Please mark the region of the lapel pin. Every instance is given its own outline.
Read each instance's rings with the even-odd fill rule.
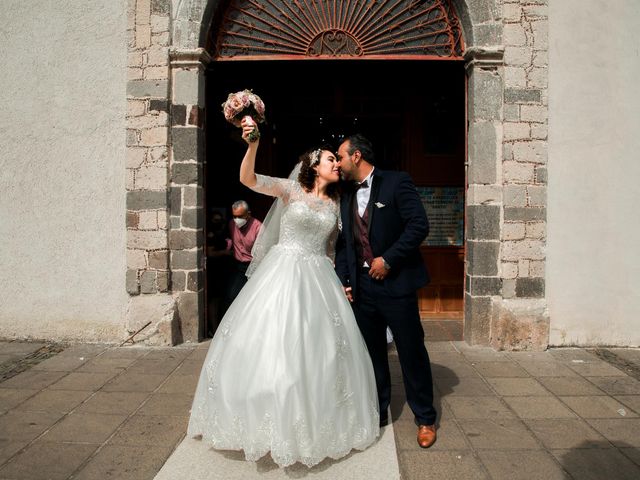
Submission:
[[[376,202],[375,204],[377,208],[384,208],[385,206],[386,205],[380,202]]]

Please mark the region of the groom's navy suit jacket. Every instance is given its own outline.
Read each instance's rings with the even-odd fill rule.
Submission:
[[[429,282],[429,276],[418,247],[428,234],[429,226],[426,214],[420,198],[410,177],[406,172],[385,171],[375,168],[372,177],[371,195],[368,205],[368,235],[374,258],[382,256],[391,267],[388,276],[379,283],[386,294],[393,296],[401,296],[414,293],[421,287]],[[358,265],[356,247],[354,238],[355,190],[349,188],[341,197],[341,211],[342,229],[338,239],[336,250],[336,271],[343,285],[352,287],[355,299],[357,295],[357,278],[361,265]]]

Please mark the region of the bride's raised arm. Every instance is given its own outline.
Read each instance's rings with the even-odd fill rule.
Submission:
[[[241,125],[243,130],[242,138],[247,142],[248,146],[240,167],[240,182],[244,185],[250,188],[254,187],[257,182],[255,171],[255,165],[256,155],[259,143],[259,139],[253,142],[248,142],[247,137],[257,126],[253,123],[249,122],[245,119],[242,119]]]

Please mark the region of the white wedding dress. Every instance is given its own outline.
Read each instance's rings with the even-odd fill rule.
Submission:
[[[379,416],[375,379],[368,352],[330,258],[337,231],[339,208],[334,201],[320,199],[304,191],[297,181],[257,175],[258,183],[253,190],[282,198],[283,205],[278,243],[270,249],[226,313],[212,341],[203,366],[193,403],[188,430],[189,435],[201,438],[218,450],[243,450],[247,460],[255,461],[270,452],[274,461],[281,467],[300,462],[310,467],[329,457],[335,459],[345,456],[353,449],[366,449],[379,435]]]

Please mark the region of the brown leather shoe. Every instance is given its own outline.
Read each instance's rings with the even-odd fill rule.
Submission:
[[[420,447],[425,448],[429,448],[435,443],[436,439],[436,428],[435,424],[431,425],[419,425],[418,430],[417,437],[417,441]]]

